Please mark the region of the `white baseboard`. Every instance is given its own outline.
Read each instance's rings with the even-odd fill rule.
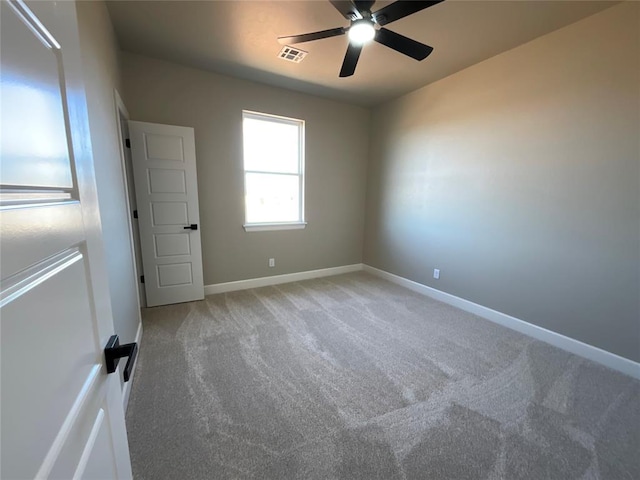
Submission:
[[[344,265],[343,266],[279,275],[222,283],[209,285],[205,285],[205,295],[209,295],[233,291],[242,290],[292,282],[336,275],[348,273],[356,271],[360,271],[364,268],[362,264]]]
[[[131,386],[137,365],[137,356],[130,375],[129,381],[124,383],[123,394],[123,403],[124,411],[126,412],[128,404],[131,388]],[[138,345],[139,349],[143,331],[142,322],[140,321],[137,331],[135,341]]]
[[[421,294],[425,295],[479,316],[483,318],[552,345],[569,352],[588,359],[640,380],[640,364],[631,360],[563,335],[532,324],[511,316],[458,297],[365,264],[362,270],[377,276]]]

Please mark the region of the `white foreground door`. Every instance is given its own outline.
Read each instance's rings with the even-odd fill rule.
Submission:
[[[2,247],[0,253],[0,369],[2,394],[0,412],[1,435],[0,479],[60,478],[115,479],[132,478],[119,377],[105,373],[103,348],[114,332],[102,244],[80,56],[75,4],[71,2],[0,2],[0,98],[1,102],[0,229]]]
[[[146,294],[148,307],[204,299],[204,293],[200,231],[194,132],[193,128],[129,121],[129,128],[133,165]]]

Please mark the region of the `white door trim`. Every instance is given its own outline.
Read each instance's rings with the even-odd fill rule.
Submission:
[[[114,88],[115,117],[121,163],[121,175],[127,211],[127,222],[128,230],[134,274],[134,283],[136,286],[136,300],[138,315],[138,322],[141,322],[140,285],[139,281],[141,273],[138,271],[136,255],[142,255],[135,244],[132,220],[132,212],[127,171],[125,145],[125,140],[122,135],[122,131],[120,123],[120,114],[128,121],[130,118],[129,113],[118,91]]]

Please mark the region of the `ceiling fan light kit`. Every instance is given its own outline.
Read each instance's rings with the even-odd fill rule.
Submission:
[[[374,23],[368,20],[362,19],[354,22],[349,29],[348,33],[349,41],[357,45],[362,45],[374,39],[375,33]]]
[[[397,1],[382,8],[372,13],[371,8],[375,2],[370,0],[330,0],[331,4],[351,23],[351,27],[339,27],[327,30],[297,35],[278,37],[278,41],[282,44],[295,44],[343,35],[348,32],[349,42],[339,76],[346,77],[353,75],[362,49],[365,43],[373,40],[398,52],[420,61],[427,57],[433,50],[433,48],[385,28],[383,26],[437,4],[445,0],[417,1]]]

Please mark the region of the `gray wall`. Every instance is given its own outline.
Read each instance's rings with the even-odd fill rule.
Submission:
[[[366,176],[370,121],[370,112],[365,109],[294,92],[219,75],[129,53],[122,53],[123,79],[129,111],[133,120],[195,127],[195,132],[205,285],[358,263],[362,262]],[[243,228],[244,219],[242,137],[242,113],[244,109],[303,119],[306,123],[306,229],[269,232],[245,232]],[[276,268],[268,268],[268,258],[276,258]]]
[[[100,211],[106,254],[115,331],[120,337],[121,344],[134,341],[140,318],[129,226],[124,183],[119,146],[114,94],[114,87],[122,92],[118,60],[118,47],[105,3],[98,1],[82,1],[76,3],[77,9],[92,147],[93,151]]]
[[[372,152],[368,180],[365,258],[366,263],[635,360],[640,360],[640,167],[639,140],[640,124],[639,3],[619,5],[490,59],[374,110],[372,121]],[[433,267],[441,268],[441,280],[432,279]]]

